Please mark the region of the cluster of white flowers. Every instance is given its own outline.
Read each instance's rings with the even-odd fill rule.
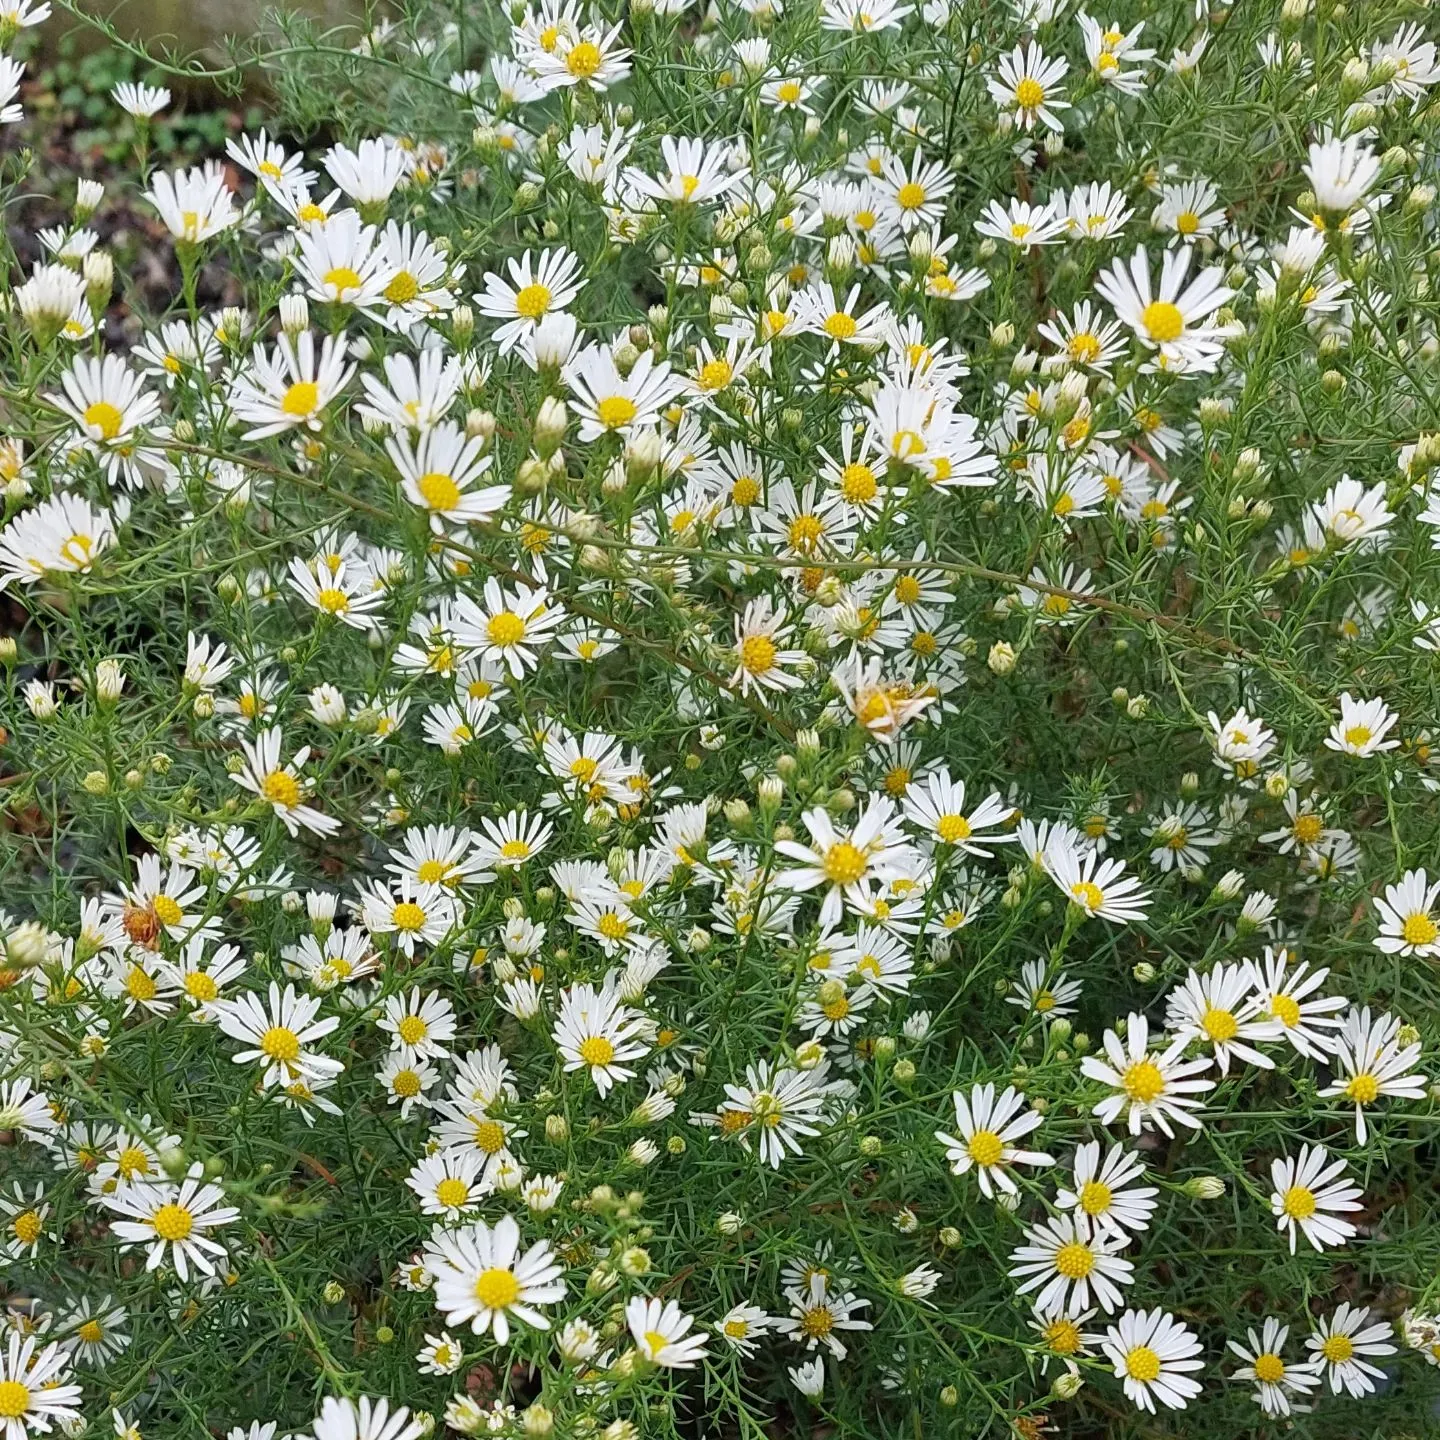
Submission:
[[[168,88],[116,86],[141,177],[78,184],[5,275],[0,431],[5,910],[0,913],[1,1439],[210,1428],[235,1440],[415,1440],[431,1432],[634,1440],[642,1433],[910,1430],[1039,1435],[1058,1406],[1081,1432],[1192,1404],[1207,1435],[1314,1412],[1315,1432],[1425,1422],[1440,1356],[1433,1292],[1434,1095],[1423,1054],[1440,1013],[1434,655],[1440,652],[1440,342],[1433,313],[1437,49],[1403,4],[1122,5],[1102,19],[1059,0],[1012,0],[981,17],[948,0],[731,0],[709,7],[543,0],[511,9],[425,6],[345,47],[294,37],[272,119],[194,167],[151,166]],[[127,277],[122,203],[170,235],[174,301],[152,315]],[[24,54],[49,6],[0,0],[0,48]],[[22,60],[0,56],[0,122],[27,134]]]

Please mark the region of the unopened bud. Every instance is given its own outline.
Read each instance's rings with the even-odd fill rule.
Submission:
[[[279,316],[282,330],[287,336],[295,337],[309,329],[310,321],[307,299],[303,294],[288,294],[281,297],[279,303]]]
[[[1222,1197],[1227,1192],[1224,1180],[1215,1176],[1203,1175],[1188,1179],[1182,1186],[1184,1193],[1192,1199],[1201,1200],[1214,1200]]]

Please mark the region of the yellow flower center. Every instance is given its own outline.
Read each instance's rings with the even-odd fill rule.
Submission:
[[[1353,1357],[1355,1352],[1353,1343],[1348,1336],[1341,1334],[1331,1334],[1322,1344],[1319,1351],[1325,1359],[1333,1364],[1340,1365],[1349,1362]]]
[[[517,316],[536,321],[547,313],[552,299],[552,293],[546,285],[533,283],[524,287],[517,292],[514,303]]]
[[[912,210],[917,209],[925,203],[927,198],[925,188],[917,182],[909,181],[898,188],[896,195],[896,203],[903,210]]]
[[[264,798],[273,805],[287,808],[295,806],[300,802],[300,787],[296,778],[284,770],[275,770],[266,775],[262,781],[261,790]]]
[[[752,675],[764,675],[776,666],[777,648],[771,639],[764,635],[753,635],[745,638],[740,648],[740,661],[742,668]]]
[[[335,587],[324,587],[317,591],[316,600],[320,609],[332,615],[348,612],[349,607],[349,596],[342,590]]]
[[[123,424],[124,418],[122,412],[112,404],[104,400],[91,403],[84,412],[84,420],[87,426],[98,429],[102,438],[107,441],[115,438]]]
[[[474,1287],[475,1298],[489,1310],[502,1310],[515,1303],[520,1294],[520,1285],[513,1272],[506,1268],[492,1267],[485,1270],[477,1277]]]
[[[1021,109],[1034,110],[1043,105],[1045,98],[1045,88],[1034,78],[1025,76],[1016,84],[1014,93],[1016,103]]]
[[[713,392],[722,389],[729,384],[733,376],[733,370],[728,360],[722,357],[716,357],[702,366],[697,377],[698,387],[705,392]]]
[[[596,927],[602,936],[612,941],[621,941],[628,935],[630,927],[628,921],[616,910],[607,910],[598,917]]]
[[[1282,1208],[1285,1215],[1296,1220],[1308,1219],[1316,1212],[1317,1202],[1313,1191],[1303,1185],[1293,1185],[1287,1189],[1282,1198]]]
[[[1253,1366],[1257,1380],[1269,1384],[1277,1384],[1283,1379],[1286,1369],[1284,1363],[1277,1354],[1267,1352],[1256,1357]]]
[[[180,905],[168,894],[161,893],[156,895],[151,903],[151,907],[156,917],[163,925],[172,926],[178,924],[184,919],[184,913]]]
[[[608,1038],[601,1036],[591,1036],[582,1041],[578,1048],[578,1053],[587,1066],[607,1066],[615,1059],[615,1047]]]
[[[921,583],[914,575],[903,575],[896,580],[894,587],[894,594],[897,600],[903,605],[909,606],[917,603],[921,595]]]
[[[25,1415],[29,1408],[30,1400],[30,1390],[25,1384],[14,1380],[2,1380],[0,1384],[0,1418],[11,1420]],[[20,1433],[25,1433],[23,1425]]]
[[[982,1129],[975,1132],[967,1142],[967,1151],[970,1157],[977,1165],[988,1167],[996,1166],[1002,1158],[1004,1146],[1001,1137],[992,1131]]]
[[[216,999],[219,994],[219,987],[211,976],[202,971],[192,971],[185,976],[184,989],[191,998],[202,1003]]]
[[[596,414],[602,426],[608,430],[614,430],[631,422],[638,413],[637,407],[627,396],[617,395],[600,400],[596,406]]]
[[[403,306],[416,298],[420,292],[420,285],[416,278],[407,271],[401,271],[390,280],[383,292],[386,299],[397,306]]]
[[[394,1093],[404,1098],[412,1098],[421,1092],[421,1080],[419,1074],[412,1069],[405,1068],[396,1072],[391,1081],[391,1087]]]
[[[495,615],[487,622],[487,633],[489,641],[494,645],[504,647],[516,645],[525,638],[526,626],[524,619],[512,611],[505,610]]]
[[[761,498],[761,486],[752,476],[743,475],[736,478],[732,486],[730,498],[733,504],[745,508],[752,506]]]
[[[1111,1206],[1113,1195],[1111,1188],[1103,1182],[1094,1179],[1084,1182],[1079,1192],[1078,1201],[1080,1209],[1089,1216],[1095,1217],[1106,1213]]]
[[[860,463],[852,463],[845,467],[841,476],[841,491],[847,501],[853,504],[864,504],[874,499],[878,491],[878,484],[874,471],[867,465]]]
[[[190,1235],[193,1227],[193,1218],[189,1210],[183,1206],[175,1203],[168,1203],[158,1208],[152,1218],[152,1225],[157,1235],[163,1240],[171,1242],[182,1241]]]
[[[835,312],[826,318],[823,324],[823,329],[832,339],[844,341],[852,339],[858,328],[857,324],[853,317],[843,312]]]
[[[425,1039],[428,1034],[428,1025],[419,1015],[407,1015],[400,1020],[396,1033],[403,1044],[413,1047]]]
[[[11,1223],[12,1230],[17,1240],[23,1245],[29,1246],[37,1242],[41,1235],[43,1226],[41,1217],[36,1210],[31,1209],[16,1215]]]
[[[1183,235],[1192,235],[1198,230],[1200,221],[1198,215],[1191,211],[1180,212],[1176,219],[1175,224],[1177,232]]]
[[[1150,339],[1162,344],[1175,341],[1184,330],[1184,318],[1180,309],[1171,302],[1157,300],[1148,304],[1142,312],[1141,322]]]
[[[431,884],[438,884],[444,882],[449,874],[449,870],[445,862],[432,858],[424,861],[417,867],[416,876],[422,883]]]
[[[1231,1011],[1211,1007],[1206,1009],[1201,1018],[1200,1025],[1203,1032],[1212,1042],[1223,1043],[1235,1038],[1240,1025]]]
[[[439,1204],[452,1209],[463,1205],[469,1200],[469,1186],[464,1180],[448,1176],[436,1186],[435,1197]]]
[[[1074,1241],[1060,1247],[1056,1252],[1054,1263],[1059,1274],[1071,1280],[1080,1280],[1088,1276],[1094,1268],[1095,1260],[1093,1252],[1087,1244],[1079,1241]]]
[[[345,299],[348,292],[359,290],[363,284],[362,278],[357,271],[348,266],[339,266],[328,270],[322,278],[325,286],[333,288],[339,301]]]
[[[301,1049],[301,1043],[297,1034],[291,1029],[285,1026],[271,1026],[262,1036],[259,1043],[259,1048],[269,1059],[286,1064],[292,1063],[298,1059]]]
[[[1372,1074],[1365,1071],[1353,1077],[1347,1084],[1345,1092],[1350,1099],[1358,1104],[1371,1104],[1378,1098],[1380,1091],[1379,1080]]]
[[[593,76],[601,66],[603,56],[598,46],[589,41],[581,41],[567,52],[565,64],[570,74],[578,78],[587,79]]]
[[[150,1162],[145,1152],[139,1148],[131,1146],[122,1151],[117,1158],[117,1169],[122,1176],[128,1180],[150,1172]]]
[[[1440,930],[1428,913],[1418,912],[1405,917],[1402,927],[1402,937],[1407,944],[1419,946],[1432,944],[1440,934]]]
[[[1081,881],[1071,886],[1071,898],[1080,907],[1090,911],[1098,910],[1103,904],[1105,898],[1099,886],[1090,881]]]
[[[1054,1352],[1062,1355],[1078,1353],[1083,1342],[1082,1332],[1074,1321],[1062,1317],[1048,1323],[1042,1333],[1047,1345]]]
[[[1122,1075],[1122,1087],[1129,1098],[1144,1104],[1151,1104],[1165,1092],[1166,1084],[1163,1074],[1154,1062],[1147,1059],[1130,1064]]]
[[[1142,1383],[1151,1383],[1160,1377],[1162,1366],[1161,1359],[1155,1350],[1144,1344],[1132,1348],[1125,1354],[1125,1367],[1128,1376]]]
[[[529,857],[532,849],[527,842],[521,839],[513,839],[505,842],[500,848],[501,857],[511,860],[523,860]]]
[[[800,1328],[807,1337],[815,1339],[822,1339],[830,1334],[834,1327],[834,1318],[829,1308],[822,1305],[806,1310],[800,1321]]]
[[[506,1139],[503,1127],[496,1121],[486,1119],[474,1124],[474,1142],[477,1148],[489,1155],[497,1154],[505,1148]]]
[[[1322,828],[1320,816],[1309,813],[1297,815],[1292,825],[1292,834],[1299,843],[1312,846],[1320,839]]]
[[[936,834],[943,843],[954,844],[969,838],[972,833],[972,829],[965,816],[955,813],[947,813],[941,815],[936,822]]]
[[[1301,1009],[1299,1003],[1289,995],[1277,994],[1271,998],[1269,1010],[1272,1015],[1288,1028],[1292,1028],[1301,1022]]]
[[[90,1345],[98,1345],[104,1340],[104,1331],[102,1325],[97,1321],[92,1319],[84,1322],[77,1329],[77,1337],[84,1343]]]
[[[132,966],[127,975],[125,983],[126,990],[132,999],[143,1002],[155,999],[157,987],[152,977],[141,966]]]
[[[429,508],[436,511],[444,511],[454,509],[459,503],[461,496],[460,488],[450,475],[442,472],[427,472],[418,478],[416,486]]]
[[[823,522],[815,515],[807,513],[796,517],[789,525],[787,535],[791,548],[798,552],[808,554],[816,548],[824,533]]]
[[[316,410],[319,400],[319,387],[315,382],[306,380],[294,383],[287,388],[280,402],[281,411],[288,416],[297,417],[308,417]]]
[[[426,919],[425,913],[419,905],[408,901],[402,901],[393,908],[392,915],[392,923],[397,930],[412,933],[418,931],[424,926]]]
[[[783,104],[794,104],[801,99],[802,93],[800,84],[793,80],[786,80],[779,84],[776,91],[777,99]]]
[[[833,884],[843,886],[857,883],[868,869],[868,861],[864,853],[849,841],[840,841],[831,845],[825,853],[823,867],[826,878]]]
[[[71,565],[78,569],[88,569],[92,559],[95,538],[86,534],[72,533],[60,548],[60,555]],[[32,560],[31,566],[42,573],[45,567]]]
[[[1358,748],[1368,743],[1372,737],[1372,732],[1369,726],[1362,724],[1356,724],[1346,729],[1344,733],[1344,739],[1347,744]]]

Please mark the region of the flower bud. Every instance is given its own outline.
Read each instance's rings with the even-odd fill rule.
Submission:
[[[23,693],[26,705],[33,717],[40,720],[50,719],[55,715],[58,705],[53,685],[49,682],[31,680],[26,685]]]
[[[114,288],[114,258],[106,251],[93,251],[82,261],[82,275],[85,282],[87,302],[95,315],[100,315],[108,304]]]
[[[1077,1369],[1067,1369],[1052,1382],[1051,1391],[1058,1399],[1067,1400],[1077,1395],[1085,1382]]]
[[[1183,1192],[1192,1199],[1201,1200],[1214,1200],[1222,1197],[1227,1192],[1224,1180],[1215,1176],[1203,1175],[1190,1178],[1182,1186]]]
[[[77,183],[77,189],[73,212],[76,222],[84,222],[97,209],[104,197],[104,186],[101,182],[91,179],[80,179]]]
[[[97,699],[102,705],[109,706],[114,704],[119,698],[124,686],[125,677],[120,661],[115,658],[106,658],[97,663],[95,674],[95,690]]]
[[[641,484],[656,472],[663,456],[663,445],[658,429],[648,428],[631,433],[626,442],[624,454],[624,474],[630,483]]]
[[[554,1413],[541,1402],[535,1401],[521,1414],[521,1427],[526,1435],[542,1440],[553,1432],[555,1426]]]
[[[307,298],[302,294],[288,294],[281,297],[279,303],[279,316],[282,331],[288,336],[295,338],[309,329],[310,321]]]
[[[24,922],[9,933],[4,942],[4,955],[7,966],[19,969],[27,969],[44,963],[49,950],[49,936],[44,926],[34,920]]]
[[[564,401],[548,395],[541,403],[534,425],[532,439],[536,452],[541,459],[548,460],[563,442],[568,424],[568,412]]]

